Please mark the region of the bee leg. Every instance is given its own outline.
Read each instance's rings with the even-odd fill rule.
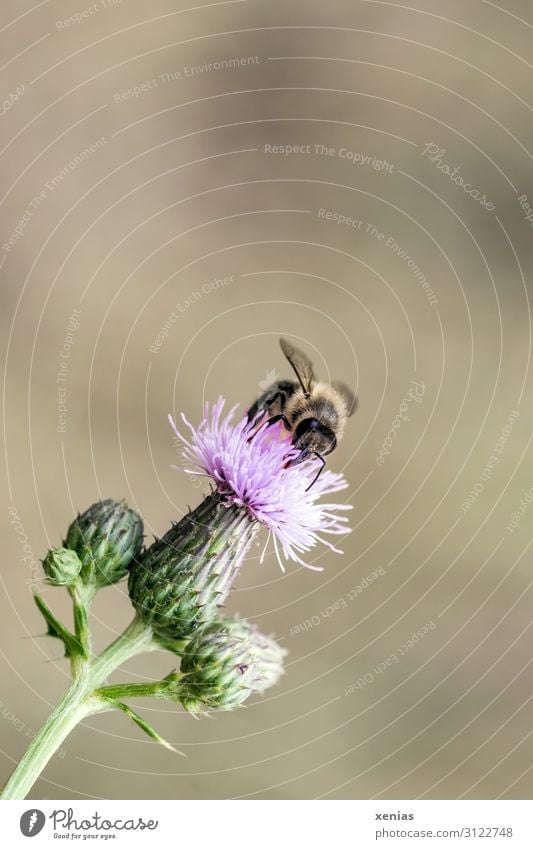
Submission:
[[[288,430],[292,429],[290,423],[284,414],[279,414],[269,418],[267,422],[267,427],[271,426],[281,420]]]
[[[314,452],[314,456],[315,456],[320,460],[322,464],[315,477],[306,489],[306,492],[315,484],[323,470],[326,464],[326,462],[323,456],[317,452]]]
[[[282,408],[286,400],[286,394],[283,390],[278,390],[271,398],[266,401],[265,405],[267,409],[270,409],[277,400],[279,399]],[[284,418],[284,416],[280,416],[280,418]]]
[[[268,428],[275,424],[279,421],[282,421],[288,431],[291,429],[290,423],[284,414],[278,414],[269,418],[266,423],[266,428]],[[256,431],[247,439],[248,443],[251,442],[258,431]]]
[[[253,406],[248,414],[248,420],[251,421],[260,410],[263,414],[269,410],[275,402],[279,399],[282,406],[286,399],[286,393],[282,390],[277,390],[271,397],[264,400],[260,402],[260,406],[252,414]]]
[[[282,406],[286,398],[286,393],[279,389],[277,392],[264,402],[261,418],[278,399],[280,399]],[[267,425],[269,427],[277,421],[282,420],[287,428],[287,429],[291,429],[286,417],[282,414],[269,418]],[[256,433],[254,433],[249,437],[248,442],[251,442]],[[248,422],[250,423],[254,417],[248,414]]]

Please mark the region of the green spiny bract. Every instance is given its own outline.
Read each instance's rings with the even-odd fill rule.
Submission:
[[[131,564],[138,558],[142,548],[143,532],[143,522],[139,515],[124,503],[109,499],[94,504],[74,520],[70,525],[64,545],[76,552],[82,563],[81,578],[85,584],[103,587],[117,582],[126,575]]]
[[[214,622],[199,631],[187,645],[181,661],[180,701],[188,711],[197,712],[213,709],[231,709],[243,703],[253,691],[257,670],[257,661],[250,641],[234,635],[228,625],[220,622]]]
[[[283,659],[286,653],[273,639],[263,634],[253,625],[245,620],[235,619],[225,619],[211,624],[199,630],[188,643],[183,653],[181,665],[181,679],[179,685],[179,699],[187,710],[194,712],[216,709],[231,709],[243,703],[252,692],[262,692],[277,682],[283,672]]]
[[[129,581],[130,598],[139,616],[152,627],[154,634],[166,643],[177,640],[189,639],[197,629],[219,617],[219,608],[225,601],[244,557],[259,527],[246,511],[233,505],[228,506],[223,496],[216,493],[210,495],[193,511],[185,516],[160,539],[156,540],[131,567]]]

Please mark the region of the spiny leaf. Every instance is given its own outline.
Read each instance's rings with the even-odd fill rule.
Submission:
[[[65,647],[65,656],[70,657],[82,654],[82,649],[75,637],[57,618],[50,609],[44,600],[38,593],[34,593],[34,600],[46,623],[47,627],[47,635],[61,640]]]
[[[151,738],[166,748],[184,757],[186,757],[184,753],[178,750],[167,741],[159,735],[157,731],[144,719],[130,707],[124,703],[114,699],[110,701],[114,706],[122,711],[140,728]]]

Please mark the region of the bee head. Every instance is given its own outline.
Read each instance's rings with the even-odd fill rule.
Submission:
[[[305,418],[299,422],[294,431],[293,440],[293,445],[300,450],[301,453],[297,460],[298,463],[315,454],[323,455],[327,455],[336,447],[337,441],[336,437],[333,431],[328,427],[315,418]]]

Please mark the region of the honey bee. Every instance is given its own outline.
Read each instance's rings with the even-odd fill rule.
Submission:
[[[292,445],[301,452],[291,461],[291,465],[300,463],[315,456],[322,464],[308,489],[316,482],[326,463],[324,457],[333,451],[343,435],[347,418],[355,412],[357,402],[355,394],[342,382],[327,383],[316,380],[312,363],[307,355],[283,338],[279,338],[281,349],[294,370],[297,381],[281,380],[274,383],[258,398],[248,411],[248,422],[256,421],[268,414],[268,426],[281,421],[292,434]]]

